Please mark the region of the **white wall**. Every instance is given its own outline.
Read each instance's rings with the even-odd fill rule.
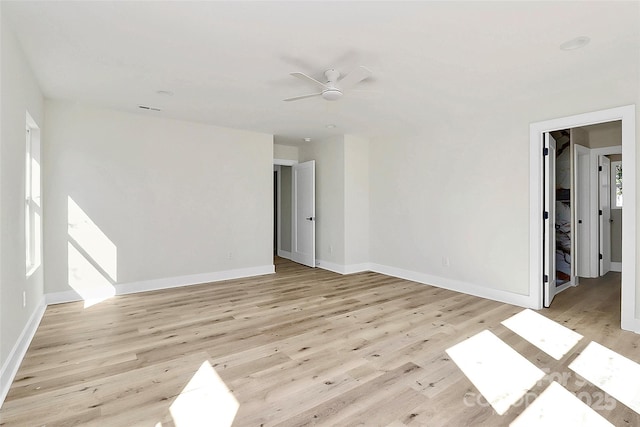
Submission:
[[[77,280],[71,264],[75,258],[69,254],[77,249],[110,283],[131,283],[272,265],[273,196],[272,173],[272,135],[264,134],[100,109],[70,103],[47,101],[46,110],[45,189],[48,210],[45,219],[45,283],[47,292],[68,291],[70,280]],[[69,198],[83,210],[104,236],[84,244],[70,237],[68,212]],[[112,278],[93,253],[101,248],[84,247],[101,243],[107,246],[106,260],[117,251],[117,276]],[[67,248],[70,241],[75,249]]]
[[[324,140],[313,141],[300,149],[300,161],[316,160],[316,258],[320,261],[318,266],[342,273],[349,273],[368,269],[370,240],[369,169],[369,140],[353,135],[341,135]]]
[[[294,146],[290,146],[279,144],[273,143],[273,158],[276,159],[289,160],[298,161],[299,157],[299,148]]]
[[[43,125],[43,98],[32,71],[25,58],[14,35],[4,17],[0,16],[1,24],[1,87],[0,180],[0,366],[0,401],[16,366],[11,365],[10,357],[16,349],[20,336],[41,307],[43,300],[42,266],[27,279],[26,274],[24,203],[25,191],[24,187],[25,165],[25,122],[27,110],[41,129]],[[26,306],[23,308],[23,292],[26,292]]]
[[[476,116],[463,118],[453,123],[442,123],[426,134],[394,140],[371,140],[371,257],[373,263],[490,288],[524,294],[528,292],[528,217],[528,123],[523,116],[521,129],[513,125],[509,117],[504,123],[479,111]],[[442,265],[445,257],[449,259],[450,267]]]
[[[558,86],[551,82],[541,89],[539,98],[521,96],[517,93],[510,99],[475,99],[470,91],[465,100],[465,109],[441,121],[432,121],[430,127],[413,135],[372,139],[371,144],[371,261],[376,264],[389,266],[432,277],[435,284],[452,283],[460,290],[478,288],[486,290],[485,295],[494,295],[496,290],[527,296],[529,284],[529,123],[638,102],[638,69],[619,70],[619,79],[594,82],[575,79],[570,86]],[[425,102],[424,118],[434,115]],[[443,257],[449,257],[450,267],[444,266]]]
[[[601,125],[588,126],[583,128],[588,133],[588,140],[589,144],[588,148],[601,148],[621,145],[622,137],[622,129],[621,122],[617,122]]]
[[[345,171],[344,176],[345,220],[345,266],[351,266],[369,262],[370,230],[369,183],[370,178],[369,163],[369,143],[367,139],[352,135],[344,135],[344,165]]]

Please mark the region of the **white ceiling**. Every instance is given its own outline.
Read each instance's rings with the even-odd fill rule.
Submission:
[[[2,12],[14,28],[46,97],[72,100],[127,111],[271,133],[282,143],[296,144],[305,137],[322,138],[335,134],[352,133],[371,137],[413,132],[436,121],[451,120],[459,114],[472,114],[484,100],[504,99],[515,102],[544,91],[552,92],[581,78],[614,78],[621,67],[637,67],[640,48],[638,2],[189,2],[1,1]],[[323,71],[332,67],[344,72],[362,64],[373,70],[373,78],[361,84],[375,93],[348,93],[338,102],[318,98],[283,103],[283,98],[315,92],[315,88],[289,75],[298,70],[322,80]],[[560,51],[559,44],[583,34],[592,40],[583,50]],[[136,107],[141,104],[162,108],[162,112],[145,112]],[[159,95],[157,90],[173,91],[173,96]],[[325,128],[328,123],[338,126],[334,129]]]

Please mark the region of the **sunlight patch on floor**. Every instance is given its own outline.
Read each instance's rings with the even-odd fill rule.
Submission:
[[[613,425],[583,402],[577,397],[556,382],[552,382],[540,395],[536,400],[525,409],[509,426],[514,427],[565,426],[613,427]]]
[[[582,339],[581,335],[529,309],[526,309],[521,312],[503,321],[502,324],[509,329],[558,361],[566,354]]]
[[[486,330],[446,350],[447,353],[496,411],[499,415],[503,414],[540,380],[544,377],[545,373],[530,362],[489,331]]]
[[[239,403],[207,360],[205,361],[170,407],[170,412],[176,427],[185,427],[214,426],[226,427],[231,426],[239,407]]]
[[[583,352],[570,364],[569,368],[619,401],[640,415],[640,365],[633,361],[595,342],[590,342]]]

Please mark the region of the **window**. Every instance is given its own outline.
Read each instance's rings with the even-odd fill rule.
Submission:
[[[26,273],[29,277],[41,264],[41,246],[42,238],[41,215],[41,185],[40,162],[40,134],[39,129],[29,114],[27,112],[25,133],[26,137],[25,152],[25,227]]]
[[[621,209],[623,206],[622,178],[622,161],[616,161],[611,163],[611,180],[612,186],[611,199],[612,197],[611,205],[612,209]]]

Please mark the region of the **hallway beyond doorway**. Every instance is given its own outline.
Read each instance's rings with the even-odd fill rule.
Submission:
[[[571,313],[571,323],[583,322],[587,324],[597,324],[604,328],[598,330],[606,331],[609,327],[620,330],[621,308],[620,304],[621,298],[621,272],[609,272],[604,276],[597,278],[580,278],[578,286],[572,287],[557,295],[550,307],[540,312],[545,315],[551,315],[558,321],[562,323],[562,313]],[[576,313],[583,313],[582,319],[577,319]]]

